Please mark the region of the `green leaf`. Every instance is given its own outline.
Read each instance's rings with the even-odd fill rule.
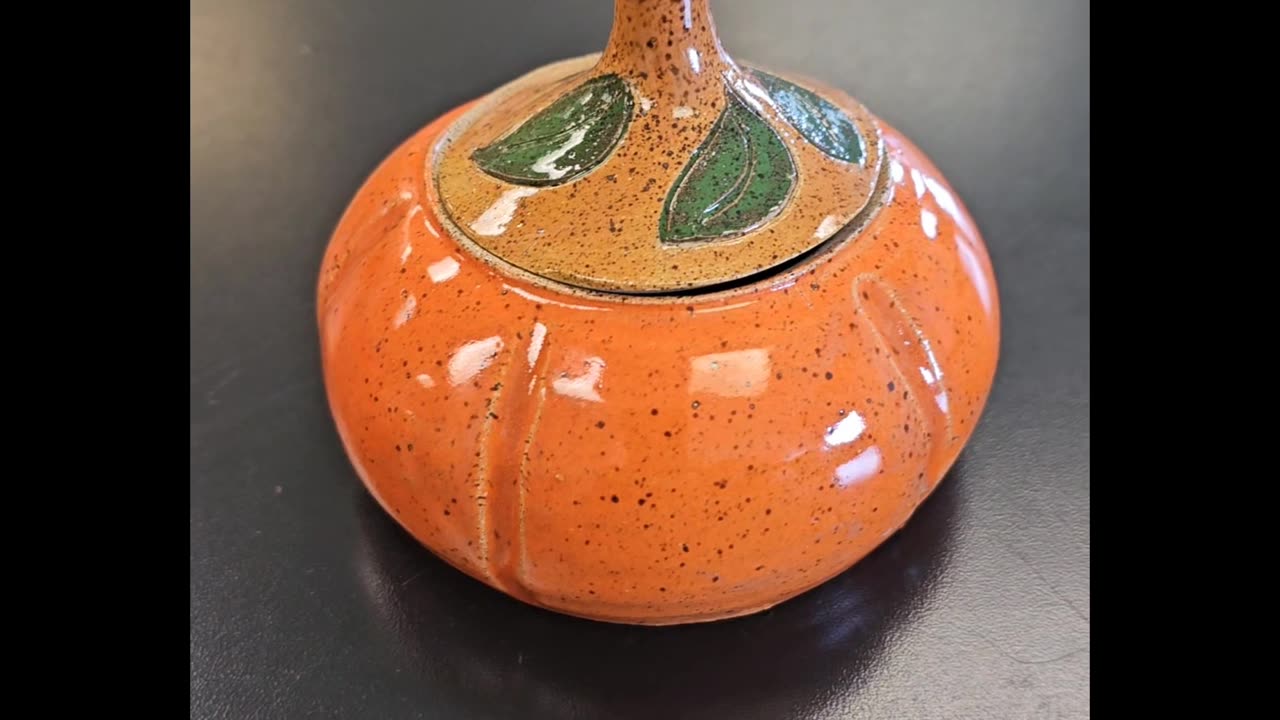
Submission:
[[[731,90],[727,94],[726,108],[682,172],[667,196],[660,221],[660,237],[663,242],[675,243],[722,238],[742,234],[760,226],[778,214],[789,199],[796,182],[796,167],[788,149],[773,129]]]
[[[813,145],[829,156],[842,161],[861,165],[866,161],[865,142],[854,122],[836,106],[812,92],[774,75],[756,69],[753,74],[768,94],[784,119]]]
[[[489,175],[514,184],[545,187],[565,184],[583,177],[603,162],[619,143],[631,121],[634,103],[632,95],[624,80],[616,75],[604,75],[584,83],[526,121],[512,133],[490,145],[476,150],[472,157],[479,167]]]

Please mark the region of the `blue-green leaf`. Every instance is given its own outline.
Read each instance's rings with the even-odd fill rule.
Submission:
[[[514,184],[530,186],[550,186],[566,184],[585,176],[605,160],[622,139],[632,118],[634,99],[624,80],[616,75],[604,75],[584,83],[523,123],[512,133],[488,146],[478,149],[472,156],[477,165],[489,175]]]
[[[728,91],[726,107],[669,192],[660,221],[660,239],[672,243],[717,239],[742,234],[760,226],[778,214],[789,199],[796,182],[796,167],[788,149],[772,128],[733,92]]]
[[[829,156],[842,161],[862,165],[866,156],[864,138],[852,120],[836,106],[812,92],[781,78],[755,69],[753,74],[768,94],[784,119],[798,131],[807,141]]]

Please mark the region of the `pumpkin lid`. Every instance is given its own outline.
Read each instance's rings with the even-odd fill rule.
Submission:
[[[543,67],[490,94],[454,124],[430,158],[438,199],[453,232],[525,272],[588,290],[643,294],[691,292],[745,280],[793,262],[834,239],[858,231],[883,185],[883,154],[876,122],[862,106],[840,91],[732,61],[718,42],[706,0],[658,3],[641,0],[616,0],[613,30],[604,53]]]

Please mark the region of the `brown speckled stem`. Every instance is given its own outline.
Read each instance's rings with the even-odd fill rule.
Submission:
[[[608,43],[597,67],[598,73],[613,72],[623,75],[640,88],[642,94],[656,101],[665,100],[677,105],[700,105],[712,96],[719,97],[723,92],[724,80],[737,78],[738,69],[720,45],[707,0],[616,0],[614,23]]]

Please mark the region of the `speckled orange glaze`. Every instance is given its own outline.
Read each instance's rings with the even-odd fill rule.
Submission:
[[[902,526],[948,470],[974,430],[993,381],[1000,336],[997,291],[979,231],[938,171],[909,141],[882,123],[892,196],[863,232],[784,276],[720,295],[654,299],[589,295],[536,282],[475,253],[441,230],[437,201],[422,160],[461,108],[428,126],[396,151],[367,182],[341,221],[324,260],[318,307],[326,383],[342,440],[362,480],[386,510],[418,540],[457,568],[519,599],[565,613],[614,622],[662,624],[712,620],[756,612],[786,600],[845,570]]]
[[[845,95],[816,85],[782,116],[736,104],[719,130],[709,130],[723,84],[667,79],[653,86],[667,56],[653,27],[676,39],[682,28],[717,77],[736,77],[737,66],[720,54],[703,0],[660,3],[620,0],[607,52],[536,70],[497,103],[493,96],[454,110],[401,145],[369,178],[339,223],[325,256],[318,289],[318,316],[326,386],[339,434],[360,478],[389,514],[421,543],[462,571],[523,601],[564,613],[611,622],[659,625],[714,620],[757,612],[801,593],[854,565],[905,523],[954,463],[977,423],[993,381],[999,347],[999,306],[991,268],[979,231],[940,173],[912,144]],[[573,98],[572,112],[526,135],[501,135],[593,73],[613,73]],[[678,226],[658,223],[701,155],[713,170],[693,181]],[[608,175],[665,157],[660,192],[644,195],[641,173],[615,184]],[[550,186],[536,172],[577,173],[574,157],[557,167],[566,137],[595,168]],[[722,203],[732,208],[731,236],[675,247],[693,234],[715,232]],[[479,238],[460,224],[496,202],[501,212],[481,224],[503,230]],[[647,124],[644,113],[670,113],[674,102],[687,103],[687,126]],[[635,88],[648,105],[622,130],[626,99]],[[705,134],[729,138],[714,154],[695,151]],[[860,161],[845,141],[856,128],[868,142]],[[694,264],[673,269],[665,252]],[[773,241],[780,256],[760,263]]]

